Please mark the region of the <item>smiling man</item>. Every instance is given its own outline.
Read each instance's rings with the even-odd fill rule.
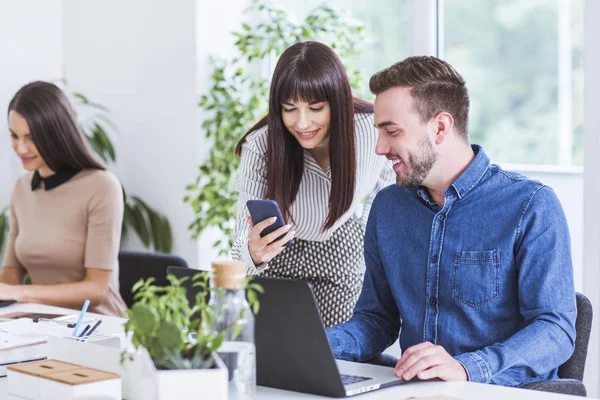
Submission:
[[[371,210],[365,236],[366,273],[360,298],[349,321],[328,329],[329,340],[337,358],[355,361],[369,361],[390,346],[399,335],[403,354],[396,366],[395,373],[406,380],[440,378],[447,381],[465,380],[518,387],[529,382],[557,378],[557,367],[570,357],[574,349],[576,308],[568,226],[560,202],[551,188],[518,174],[508,172],[493,164],[480,146],[469,144],[468,127],[469,96],[463,78],[448,63],[434,57],[411,57],[375,74],[370,82],[371,91],[376,95],[374,122],[379,131],[376,152],[393,162],[398,185],[389,186],[377,195]]]

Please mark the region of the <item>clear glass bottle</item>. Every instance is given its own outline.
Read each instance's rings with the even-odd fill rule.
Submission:
[[[244,286],[246,265],[240,261],[227,260],[212,262],[211,288],[211,296],[209,301],[213,314],[211,323],[213,328],[219,332],[226,331],[227,333],[218,353],[226,365],[229,371],[229,400],[254,400],[256,390],[256,365],[254,331],[254,316],[246,298],[246,291]]]

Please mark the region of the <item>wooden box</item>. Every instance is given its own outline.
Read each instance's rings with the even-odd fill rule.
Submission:
[[[40,400],[62,399],[68,400],[86,396],[101,395],[105,399],[121,399],[121,379],[118,374],[85,367],[75,364],[54,360],[46,360],[8,366],[8,393],[25,399]]]

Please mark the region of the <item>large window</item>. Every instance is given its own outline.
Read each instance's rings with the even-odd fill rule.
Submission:
[[[518,164],[541,164],[566,167],[583,165],[583,0],[328,0],[327,6],[346,11],[366,25],[370,35],[355,62],[366,81],[375,72],[412,54],[433,54],[437,51],[439,56],[450,62],[466,79],[471,98],[470,133],[472,142],[482,144],[495,162]],[[321,4],[324,0],[277,0],[288,12],[298,18],[303,18],[308,11]],[[439,42],[429,48],[414,46],[415,40],[425,36],[437,23]],[[373,98],[367,90],[358,94],[369,99]],[[419,11],[435,10],[437,4],[439,14]]]
[[[367,38],[360,48],[360,55],[351,61],[360,69],[362,76],[366,82],[376,72],[408,56],[409,52],[409,0],[329,0],[325,2],[321,0],[277,0],[278,4],[285,8],[287,12],[298,20],[304,18],[308,12],[322,4],[340,11],[348,12],[354,18],[360,21],[366,26]],[[367,89],[357,95],[372,101],[373,97]]]
[[[583,165],[583,0],[445,0],[441,3],[443,20],[443,57],[457,68],[465,78],[471,95],[470,133],[473,142],[481,143],[494,160],[502,162],[562,165]]]

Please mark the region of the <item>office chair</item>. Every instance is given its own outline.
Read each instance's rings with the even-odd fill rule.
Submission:
[[[559,367],[558,374],[560,379],[534,382],[522,386],[522,388],[548,392],[558,393],[585,397],[587,393],[586,389],[583,383],[583,378],[591,330],[593,314],[592,306],[588,298],[584,295],[580,293],[576,293],[577,312],[576,325],[576,339],[574,352],[570,358],[563,364]]]
[[[167,267],[174,266],[188,268],[187,262],[183,258],[173,255],[160,253],[129,251],[121,251],[118,256],[119,264],[119,273],[120,293],[129,309],[134,303],[132,291],[134,284],[143,278],[145,279],[152,277],[155,279],[154,284],[160,286],[165,286],[169,284],[166,278],[167,272]]]

